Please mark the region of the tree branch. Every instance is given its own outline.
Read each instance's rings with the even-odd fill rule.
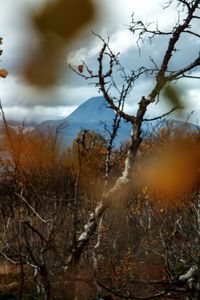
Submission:
[[[190,71],[196,67],[200,65],[200,54],[194,61],[187,66],[175,72],[173,72],[166,78],[170,81],[174,80],[175,79],[181,75],[183,76],[184,74],[185,73]]]
[[[167,116],[170,115],[170,114],[178,109],[179,109],[179,107],[175,107],[173,108],[169,111],[168,112],[161,115],[157,117],[149,119],[143,119],[144,122],[146,122],[158,120]]]

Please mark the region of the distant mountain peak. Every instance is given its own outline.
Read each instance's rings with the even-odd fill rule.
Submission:
[[[72,112],[69,116],[62,120],[58,121],[45,121],[39,124],[36,128],[34,134],[37,134],[38,132],[42,132],[45,134],[56,132],[56,129],[58,129],[61,145],[64,147],[69,146],[76,137],[81,130],[84,129],[95,131],[105,136],[106,137],[105,127],[104,124],[106,124],[111,130],[112,126],[113,120],[115,116],[115,112],[106,105],[106,100],[102,97],[92,97],[79,106],[76,110]],[[122,119],[122,125],[118,132],[116,140],[116,144],[118,147],[121,143],[130,138],[131,127],[130,124],[126,123]]]
[[[102,122],[107,121],[109,121],[113,119],[115,115],[115,112],[107,106],[105,101],[103,97],[92,97],[79,106],[79,107],[66,118],[66,121],[71,122],[75,122],[90,123],[102,121]]]

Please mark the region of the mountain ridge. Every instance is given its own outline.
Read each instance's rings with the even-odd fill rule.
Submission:
[[[87,100],[74,110],[70,115],[65,118],[61,120],[49,120],[42,122],[35,127],[32,134],[36,134],[39,132],[46,134],[53,133],[57,132],[59,136],[59,140],[62,147],[67,147],[71,145],[73,140],[75,139],[80,131],[84,129],[91,130],[95,131],[102,135],[108,140],[109,136],[105,129],[105,125],[112,130],[112,124],[115,116],[115,112],[110,108],[106,105],[106,101],[103,97],[99,96],[100,97],[93,97]],[[120,146],[120,145],[131,137],[131,124],[121,120],[120,127],[117,133],[114,143],[115,148]],[[160,119],[156,122],[154,127],[149,125],[152,123],[145,122],[143,125],[143,130],[146,136],[152,131],[155,126],[159,130],[168,124],[174,128],[182,126],[184,123],[180,121],[174,120],[168,120],[168,121]],[[187,129],[193,130],[197,127],[191,123],[187,123]]]
[[[92,97],[84,102],[77,108],[67,117],[61,120],[51,120],[45,121],[37,125],[33,133],[42,132],[46,134],[58,130],[61,144],[65,147],[70,145],[74,139],[82,129],[92,130],[96,131],[101,134],[106,135],[106,131],[104,129],[105,125],[111,128],[113,120],[115,116],[115,112],[107,106],[105,101],[103,97]],[[131,127],[130,124],[126,123],[122,119],[121,124],[115,143],[117,147],[118,146],[127,139],[130,138]]]

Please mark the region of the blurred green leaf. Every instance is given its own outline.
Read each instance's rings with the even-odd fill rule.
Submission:
[[[183,109],[184,108],[183,101],[181,99],[181,94],[179,90],[175,87],[171,85],[167,85],[164,90],[164,96],[166,99],[168,103],[169,104],[179,109]]]

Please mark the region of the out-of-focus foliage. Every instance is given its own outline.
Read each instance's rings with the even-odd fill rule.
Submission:
[[[7,77],[8,73],[9,72],[5,69],[0,69],[0,77],[5,78]]]
[[[180,113],[180,110],[184,109],[183,101],[181,99],[180,91],[178,89],[171,85],[167,85],[164,89],[164,96],[168,105],[175,107],[173,108],[177,108],[179,113]]]
[[[199,149],[197,142],[192,136],[184,137],[180,135],[180,136],[168,141],[168,143],[163,146],[162,142],[157,145],[157,149],[150,159],[146,161],[143,169],[142,170],[142,183],[160,194],[164,199],[177,197],[191,192],[197,183],[198,179],[198,172],[199,164],[200,160]]]
[[[7,77],[8,73],[9,72],[5,69],[0,69],[0,77],[5,78]],[[2,45],[3,41],[3,40],[0,36],[0,45]],[[1,56],[3,51],[1,48],[0,50],[0,54]]]
[[[33,17],[33,21],[35,26],[42,35],[49,36],[56,35],[66,41],[73,39],[77,32],[83,26],[89,21],[90,21],[93,16],[94,12],[94,8],[91,1],[87,0],[78,1],[76,0],[58,0],[56,1],[52,1],[48,3],[45,7],[43,7],[41,11]]]
[[[30,83],[41,87],[45,87],[54,84],[58,78],[61,64],[63,64],[65,52],[74,40],[79,35],[81,31],[95,16],[95,9],[91,0],[57,0],[55,1],[49,1],[39,12],[32,16],[32,23],[38,35],[38,46],[36,51],[29,58],[28,62],[25,67],[24,72],[25,77]]]

